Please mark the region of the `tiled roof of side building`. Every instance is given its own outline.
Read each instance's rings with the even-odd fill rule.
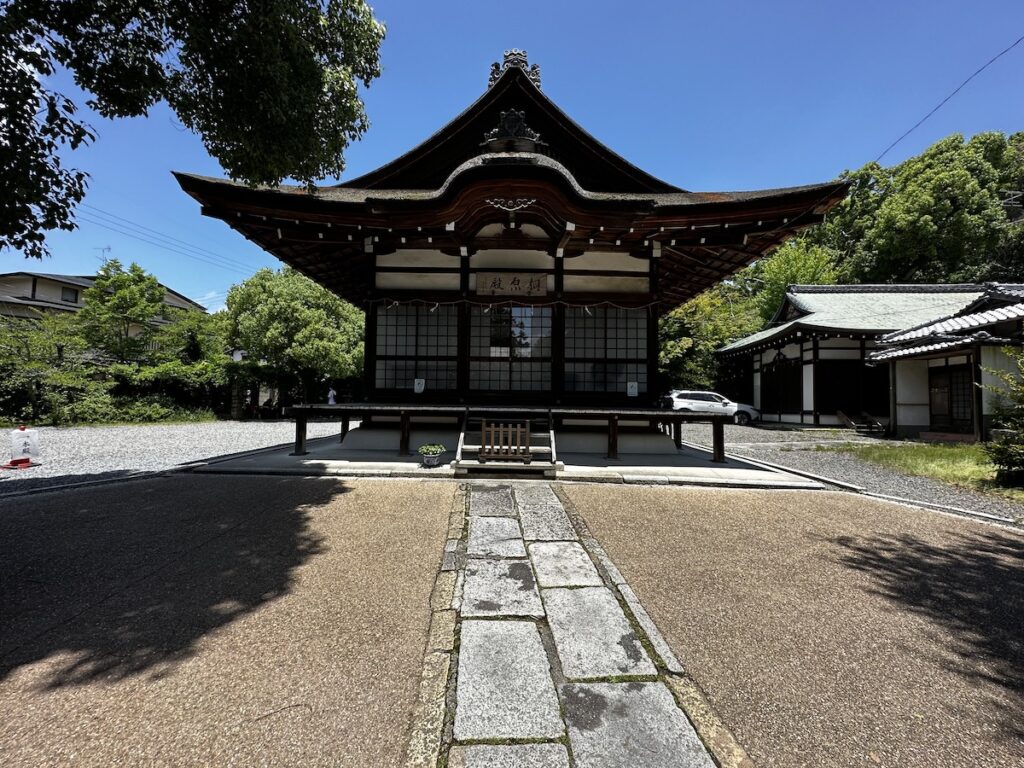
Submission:
[[[881,334],[942,318],[957,312],[983,295],[983,286],[967,284],[933,285],[922,285],[790,286],[785,301],[801,313],[799,317],[738,340],[722,348],[718,352],[734,352],[788,336],[798,330],[817,332],[847,332]]]
[[[869,360],[877,362],[912,357],[967,347],[979,344],[992,345],[1004,345],[1012,343],[1012,340],[992,336],[984,331],[980,331],[964,336],[941,334],[936,334],[909,344],[888,346],[871,352],[867,356]]]
[[[938,321],[913,328],[901,330],[888,334],[882,339],[886,342],[897,343],[926,337],[938,334],[954,333],[962,331],[994,325],[1005,322],[1024,318],[1024,302],[975,313],[944,318]]]

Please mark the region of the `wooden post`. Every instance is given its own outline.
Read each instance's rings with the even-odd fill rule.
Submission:
[[[342,417],[341,423],[340,438],[340,442],[343,442],[349,431],[350,427],[350,415],[346,412]]]
[[[724,447],[724,418],[714,418],[712,422],[713,462],[722,463],[726,462]]]
[[[608,422],[608,459],[618,459],[618,415],[610,415]]]
[[[682,449],[682,425],[681,420],[677,419],[672,422],[671,428],[673,440],[677,449]]]
[[[291,455],[299,456],[307,454],[306,448],[307,426],[307,418],[305,414],[296,414],[295,419],[295,441],[294,450]]]
[[[410,418],[408,412],[402,410],[400,417],[400,438],[399,455],[404,456],[409,455],[410,431]]]

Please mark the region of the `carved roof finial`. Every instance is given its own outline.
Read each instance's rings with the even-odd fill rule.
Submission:
[[[504,72],[513,66],[522,70],[537,88],[541,88],[540,68],[538,64],[529,65],[526,50],[512,49],[504,51],[504,60],[500,65],[496,62],[491,65],[488,87],[493,86]]]

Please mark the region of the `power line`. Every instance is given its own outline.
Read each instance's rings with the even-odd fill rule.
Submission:
[[[211,260],[172,246],[146,237],[142,235],[99,220],[92,219],[80,212],[76,217],[86,222],[132,238],[185,257],[216,267],[241,274],[249,275],[249,271],[238,267],[231,266]]]
[[[135,231],[145,236],[161,240],[174,247],[191,251],[201,256],[214,259],[228,265],[246,269],[252,266],[240,260],[225,256],[203,247],[197,246],[176,237],[137,223],[131,220],[82,202],[82,207],[90,209],[90,215],[97,216],[102,220],[116,220],[109,223]]]
[[[927,120],[970,82],[996,61],[1024,41],[1024,34],[1009,46],[998,53],[972,74],[908,130],[891,144],[876,158],[874,162],[880,162],[884,156]]]

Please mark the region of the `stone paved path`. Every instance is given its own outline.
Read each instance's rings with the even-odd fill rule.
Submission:
[[[580,536],[555,492],[546,484],[498,485],[481,483],[469,487],[468,517],[452,513],[442,573],[435,594],[432,636],[407,765],[433,767],[440,757],[451,768],[481,768],[485,766],[583,768],[642,765],[651,768],[713,768],[714,764],[673,695],[673,679],[683,670],[631,590],[595,540]]]

